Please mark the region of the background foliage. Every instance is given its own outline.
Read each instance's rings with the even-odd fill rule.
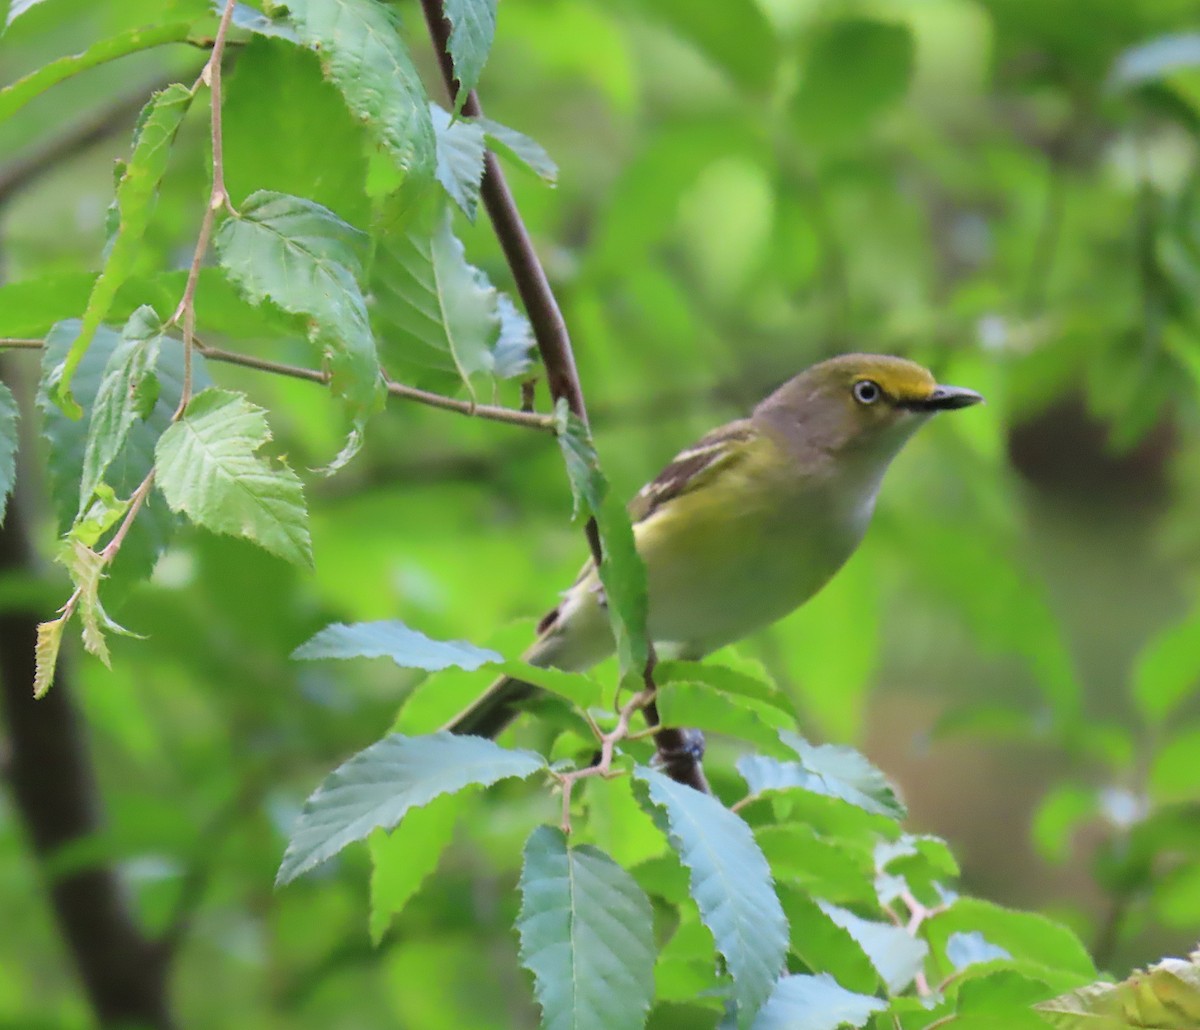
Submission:
[[[155,497],[102,588],[108,614],[146,640],[110,637],[111,670],[68,641],[63,649],[97,762],[108,829],[39,867],[14,807],[0,807],[0,1016],[16,1025],[87,1026],[90,1018],[40,889],[46,876],[102,862],[118,866],[146,932],[187,923],[173,973],[174,1004],[185,1025],[357,1026],[536,1025],[514,933],[522,848],[533,826],[558,818],[549,792],[510,780],[483,794],[443,798],[280,892],[271,886],[299,805],[328,770],[387,731],[416,676],[382,663],[294,663],[288,655],[326,623],[398,618],[437,639],[466,639],[515,654],[554,591],[573,577],[583,550],[558,452],[549,436],[382,398],[362,369],[364,339],[329,329],[370,319],[385,368],[404,383],[452,391],[463,372],[477,400],[517,405],[522,331],[507,269],[461,164],[510,126],[538,141],[558,163],[509,161],[510,180],[568,317],[603,465],[617,495],[628,496],[681,446],[820,356],[854,348],[904,353],[987,395],[988,407],[930,427],[896,463],[865,547],[815,603],[740,649],[782,684],[808,737],[859,746],[898,783],[912,813],[907,827],[945,836],[962,863],[964,891],[1066,921],[1113,974],[1189,948],[1199,921],[1200,551],[1197,540],[1200,53],[1183,0],[976,0],[676,3],[505,0],[479,88],[494,126],[472,126],[440,114],[405,128],[292,41],[235,27],[225,71],[225,184],[241,218],[217,231],[217,251],[239,289],[205,267],[196,297],[204,342],[334,372],[334,390],[210,362],[197,372],[269,411],[270,443],[246,409],[259,468],[297,470],[310,511],[312,569],[288,565],[243,540],[183,531],[142,584],[168,504]],[[0,337],[33,337],[94,310],[96,272],[107,258],[109,340],[142,304],[141,341],[178,303],[209,190],[207,103],[163,93],[130,147],[135,115],[154,89],[197,77],[217,20],[204,2],[14,0],[0,45],[0,197],[3,213]],[[238,249],[283,217],[322,240],[323,270],[352,295],[364,261],[379,272],[360,311],[320,311],[311,284],[261,281]],[[677,899],[679,883],[654,863],[661,837],[631,830],[628,796],[596,789],[591,835],[656,898]],[[29,443],[18,471],[43,552],[88,499]],[[398,729],[427,729],[482,687],[487,675],[450,672],[402,709]],[[62,566],[4,575],[0,602],[52,612],[71,592]],[[162,177],[144,224],[111,216],[114,159]],[[428,93],[448,108],[417,6],[391,4]],[[95,115],[108,128],[23,179],[21,162]],[[31,431],[37,356],[11,352],[2,367]],[[165,425],[179,395],[176,347],[164,340],[153,406]],[[425,170],[438,176],[457,211],[425,211],[404,189]],[[719,795],[736,798],[735,746],[715,737],[709,769]],[[436,872],[385,857],[449,839]],[[680,933],[674,984],[688,998],[698,945]],[[104,362],[88,353],[74,375],[75,396],[102,389]],[[869,994],[885,970],[848,961],[837,982]],[[320,3],[289,4],[305,40],[321,38]],[[793,925],[828,926],[800,893],[782,900]],[[131,459],[108,479],[126,497],[146,467]],[[545,831],[534,856],[548,878],[563,860]],[[414,304],[450,288],[455,304],[416,318]],[[47,433],[79,433],[43,398]],[[346,458],[361,434],[363,449],[333,478],[310,471]],[[59,328],[45,349],[58,360],[77,333]],[[127,176],[118,191],[151,197],[154,185]],[[354,233],[384,222],[375,254]],[[307,539],[267,549],[304,560]],[[14,441],[0,430],[0,487]],[[464,274],[453,233],[484,277]],[[516,742],[545,745],[543,729],[526,727]],[[460,353],[455,339],[490,341]]]

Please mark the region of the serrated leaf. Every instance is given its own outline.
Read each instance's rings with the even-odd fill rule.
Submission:
[[[460,110],[467,93],[475,88],[487,59],[495,33],[497,0],[446,0],[444,7],[445,15],[452,25],[447,47],[459,85],[454,108]]]
[[[484,132],[487,140],[492,147],[498,146],[524,164],[541,179],[551,186],[557,185],[558,167],[549,154],[539,143],[527,135],[491,119],[485,117],[476,119],[476,123]]]
[[[436,104],[430,104],[430,111],[436,142],[436,176],[449,196],[470,221],[474,221],[480,194],[480,187],[484,169],[485,146],[483,129],[476,123],[462,119],[452,119],[451,115]]]
[[[367,237],[328,209],[312,201],[261,189],[246,199],[237,216],[227,219],[214,237],[222,266],[255,305],[268,298],[284,310],[308,318],[310,340],[321,349],[322,360],[330,369],[332,390],[345,400],[353,425],[350,453],[339,454],[335,467],[345,463],[357,448],[365,418],[380,406],[384,395],[376,348],[364,297],[358,284],[363,275],[362,254]]]
[[[191,26],[187,21],[160,25],[152,25],[119,33],[95,43],[82,52],[48,62],[22,78],[0,90],[0,121],[6,121],[27,104],[53,86],[81,72],[140,51],[162,45],[188,41]]]
[[[645,569],[637,550],[633,531],[625,506],[616,501],[602,472],[588,429],[568,408],[565,399],[560,399],[555,408],[556,431],[572,490],[576,517],[584,511],[595,518],[601,539],[603,559],[599,569],[599,578],[604,589],[608,616],[615,640],[622,680],[641,675],[647,663],[649,648],[646,632],[647,600]]]
[[[887,1006],[882,999],[849,991],[839,985],[833,977],[823,973],[814,976],[799,974],[782,977],[775,986],[767,1003],[753,1024],[753,1030],[836,1030],[843,1026],[863,1027],[875,1012],[883,1011]]]
[[[78,334],[79,322],[75,320],[56,324],[47,336],[42,357],[43,378],[37,401],[43,434],[47,443],[47,468],[59,533],[69,532],[80,540],[79,492],[89,427],[86,420],[69,419],[48,396],[45,377],[57,366]],[[158,399],[148,418],[133,422],[123,448],[107,469],[106,480],[111,486],[108,495],[129,497],[153,466],[155,445],[177,409],[182,388],[183,348],[167,347],[160,355],[157,371],[160,387]],[[148,574],[154,560],[167,543],[179,520],[164,504],[149,504],[138,514],[121,549],[121,560],[111,569],[113,579]],[[78,368],[74,382],[74,395],[86,411],[92,410],[105,367],[122,340],[118,333],[106,326],[101,326]],[[193,383],[198,390],[211,383],[202,355],[193,355]],[[112,505],[101,501],[98,511],[110,509]],[[106,488],[102,482],[96,492],[97,499]],[[90,547],[99,537],[86,540]]]
[[[80,541],[74,541],[62,557],[79,592],[78,609],[83,626],[82,637],[86,650],[100,659],[105,666],[111,667],[111,661],[101,624],[106,619],[99,601],[99,587],[106,562],[101,556]]]
[[[760,710],[745,703],[737,703],[709,684],[694,682],[673,682],[658,685],[656,700],[662,724],[669,726],[682,726],[733,737],[746,741],[769,753],[786,756],[791,752],[779,739],[780,723],[793,724],[791,719],[774,708],[765,707]]]
[[[690,892],[733,979],[739,1025],[746,1026],[766,1000],[783,966],[788,944],[786,919],[773,887],[770,869],[747,824],[713,797],[691,789],[654,770],[639,765],[633,775],[645,787],[653,815],[661,812],[672,844],[689,873]]]
[[[1043,1019],[1060,1030],[1141,1030],[1148,1027],[1157,1030],[1192,1030],[1200,1024],[1200,953],[1194,953],[1189,960],[1168,958],[1144,970],[1138,970],[1119,984],[1092,984],[1036,1005]]]
[[[522,903],[516,926],[521,937],[521,964],[535,975],[535,993],[543,1013],[541,1025],[545,1030],[641,1030],[654,995],[655,950],[651,904],[633,878],[605,854],[592,846],[568,847],[563,831],[544,825],[534,830],[526,844],[520,884]]]
[[[306,566],[312,563],[311,544],[301,482],[286,464],[272,464],[255,453],[271,438],[264,410],[250,403],[243,395],[210,388],[192,398],[182,418],[164,432],[155,449],[158,485],[173,511],[185,513],[195,524],[214,532],[244,537],[283,559]]]
[[[497,297],[497,312],[500,324],[499,335],[493,349],[493,373],[497,379],[510,379],[525,373],[532,365],[536,341],[529,321],[507,294],[499,293]]]
[[[369,932],[373,943],[378,946],[390,925],[436,867],[442,853],[452,838],[455,824],[463,809],[464,793],[438,796],[424,806],[411,810],[391,832],[377,830],[368,838],[371,860]]]
[[[493,365],[492,349],[500,330],[496,291],[481,272],[466,261],[462,244],[453,233],[448,206],[429,221],[423,218],[380,240],[371,275],[374,325],[388,345],[389,369],[393,353],[401,363],[430,369],[443,374],[437,385],[451,389],[460,382],[474,398],[476,394],[475,379],[491,372]]]
[[[158,400],[159,384],[156,371],[164,329],[160,320],[152,308],[144,306],[134,312],[122,331],[121,342],[113,351],[106,363],[89,421],[80,486],[80,512],[87,506],[109,467],[120,453],[135,422],[149,416]]]
[[[362,839],[376,828],[390,829],[398,824],[408,810],[473,784],[487,786],[503,778],[525,777],[545,767],[545,759],[533,752],[504,749],[490,740],[441,732],[421,737],[387,736],[349,759],[326,778],[306,802],[294,828],[275,881],[281,886],[342,850],[349,843]]]
[[[153,95],[139,119],[132,155],[117,186],[116,201],[119,211],[119,227],[103,269],[93,287],[81,321],[78,335],[52,377],[51,396],[72,417],[79,418],[83,411],[71,394],[71,382],[83,356],[108,312],[120,286],[131,274],[149,222],[159,184],[166,169],[172,142],[192,99],[192,92],[178,83]]]
[[[401,668],[416,668],[431,671],[454,667],[472,670],[484,665],[502,662],[504,658],[496,652],[461,641],[436,641],[396,620],[349,624],[336,623],[327,626],[293,651],[292,658],[302,660],[389,657]]]
[[[906,812],[886,778],[859,753],[847,747],[824,745],[814,747],[795,734],[784,730],[779,737],[800,757],[799,761],[779,761],[758,755],[744,755],[737,762],[738,770],[746,781],[752,796],[771,791],[798,789],[841,799],[870,813],[898,820],[903,818]]]
[[[318,54],[325,74],[341,91],[348,106],[403,172],[420,183],[432,178],[435,162],[435,143],[424,89],[399,33],[397,12],[373,0],[286,0],[302,40]]]
[[[864,919],[850,911],[823,901],[818,901],[818,905],[827,916],[850,934],[862,949],[891,993],[898,994],[908,987],[923,967],[929,948],[925,941],[914,938],[903,928],[891,924]]]
[[[725,694],[745,697],[764,702],[773,706],[790,716],[795,716],[794,706],[772,681],[745,671],[712,662],[699,662],[672,660],[663,660],[655,665],[655,682],[660,686],[674,682],[689,682],[706,684]]]
[[[856,847],[852,840],[835,837],[825,838],[804,822],[764,825],[756,830],[755,837],[770,865],[777,883],[793,882],[811,895],[838,903],[876,904],[875,871],[868,845]]]
[[[19,440],[18,433],[19,412],[15,399],[7,386],[0,382],[0,527],[5,519],[8,500],[14,486],[16,473],[16,454]]]
[[[68,617],[64,615],[58,619],[39,624],[37,628],[37,637],[35,647],[35,675],[33,687],[33,695],[35,699],[40,699],[47,693],[53,681],[64,628]]]
[[[878,991],[881,983],[879,974],[861,946],[847,930],[829,916],[811,896],[795,887],[781,886],[779,893],[789,927],[791,952],[801,959],[812,973],[827,973],[848,989],[868,994]]]

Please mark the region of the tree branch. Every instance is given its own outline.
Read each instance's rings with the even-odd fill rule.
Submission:
[[[565,398],[570,410],[587,426],[586,407],[566,324],[495,154],[487,150],[480,192],[533,329],[553,400]],[[666,772],[675,780],[708,792],[708,787],[700,763],[703,752],[703,735],[685,730],[663,729],[655,736],[658,755]],[[449,50],[451,26],[444,13],[443,0],[420,0],[448,93],[453,100],[461,90]],[[596,567],[602,563],[602,548],[597,522],[591,517],[584,528]],[[482,118],[484,113],[474,89],[465,95],[461,111],[469,117]],[[644,673],[645,687],[653,698],[653,648]],[[652,700],[643,709],[651,727],[659,726],[658,710]]]

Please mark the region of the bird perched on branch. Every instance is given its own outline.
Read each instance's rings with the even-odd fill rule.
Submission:
[[[772,623],[809,601],[849,558],[867,530],[884,473],[910,436],[937,412],[972,406],[983,398],[972,390],[938,384],[928,370],[910,361],[883,355],[848,354],[818,363],[794,377],[761,402],[748,417],[717,428],[678,455],[633,500],[629,507],[637,549],[647,571],[648,635],[660,653],[695,660]],[[536,641],[524,656],[532,665],[583,671],[611,655],[615,646],[596,569],[590,562],[556,607],[541,620]],[[538,688],[512,678],[501,678],[445,728],[457,733],[495,736]]]

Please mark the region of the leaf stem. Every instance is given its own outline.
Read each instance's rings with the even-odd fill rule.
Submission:
[[[112,538],[100,553],[100,556],[106,564],[111,562],[119,551],[128,532],[133,522],[144,503],[153,484],[155,473],[153,467],[136,489],[131,497],[129,505],[120,525]]]

